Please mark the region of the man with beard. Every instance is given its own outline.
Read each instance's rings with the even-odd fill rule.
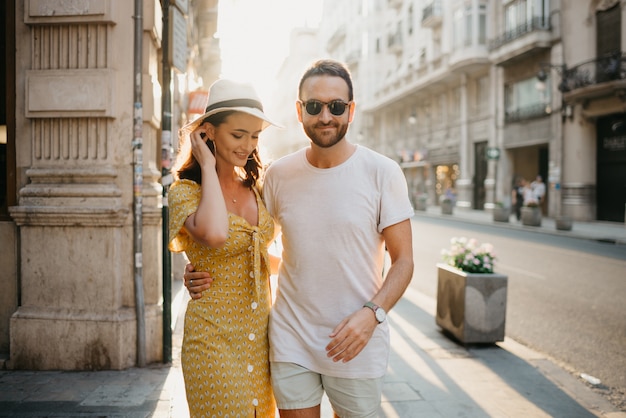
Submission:
[[[406,180],[398,164],[389,158],[349,141],[346,136],[355,108],[351,75],[345,66],[333,60],[322,60],[314,63],[304,74],[298,87],[297,116],[310,140],[310,145],[271,164],[266,174],[263,193],[266,206],[282,233],[283,254],[278,276],[278,292],[270,316],[269,331],[272,386],[282,418],[320,417],[322,397],[325,391],[337,417],[377,417],[379,412],[383,380],[389,360],[389,329],[385,313],[393,307],[406,290],[413,272],[412,235],[410,220],[414,213],[408,197]],[[390,268],[383,274],[385,249],[389,252]],[[187,272],[185,278],[195,281],[201,277]],[[191,288],[190,292],[200,291],[206,287]]]

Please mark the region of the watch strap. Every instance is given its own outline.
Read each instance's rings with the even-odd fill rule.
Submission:
[[[375,304],[371,301],[367,301],[363,306],[364,307],[366,307],[374,311],[375,313],[379,306]]]
[[[372,310],[375,314],[375,318],[379,324],[383,322],[386,315],[385,311],[382,308],[371,301],[367,301],[363,306],[364,308],[368,308]],[[381,314],[382,316],[382,320],[378,319]],[[376,311],[381,310],[380,314]]]

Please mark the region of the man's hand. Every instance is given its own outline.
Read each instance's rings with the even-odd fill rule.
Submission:
[[[184,286],[188,289],[191,299],[200,299],[202,296],[202,292],[209,289],[213,280],[208,272],[195,272],[192,264],[188,263],[185,268],[184,279]]]
[[[378,323],[371,309],[366,308],[362,308],[343,320],[333,331],[329,336],[332,339],[326,347],[328,357],[332,357],[334,362],[341,361],[345,363],[353,359],[360,353],[370,340]]]

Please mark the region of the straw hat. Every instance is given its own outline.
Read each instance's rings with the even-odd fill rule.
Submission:
[[[262,104],[256,92],[251,84],[237,82],[226,79],[219,79],[212,84],[209,90],[209,97],[205,113],[193,121],[186,124],[179,130],[183,135],[191,132],[197,128],[206,118],[214,114],[225,111],[237,111],[249,114],[263,120],[263,130],[270,124],[281,128],[281,126],[272,121],[264,114]]]

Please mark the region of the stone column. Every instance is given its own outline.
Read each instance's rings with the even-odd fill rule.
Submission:
[[[579,105],[575,109],[574,122],[565,123],[562,127],[563,131],[562,181],[561,190],[562,203],[561,215],[570,216],[573,220],[592,221],[596,219],[596,201],[595,190],[596,162],[595,158],[583,158],[583,156],[596,156],[596,135],[594,122],[581,117]]]
[[[133,70],[133,2],[110,1],[61,1],[27,0],[17,3],[17,43],[18,86],[17,111],[17,162],[19,202],[9,210],[19,230],[21,304],[10,320],[10,368],[49,370],[125,369],[136,364],[136,317],[134,305],[133,270],[134,265],[132,212],[133,194],[132,160]],[[160,23],[159,1],[144,1],[144,124],[143,275],[147,352],[147,362],[161,361],[162,346],[160,187],[158,183],[156,135],[160,117],[159,98],[155,98],[158,63],[156,46],[160,41],[155,23]]]
[[[502,198],[503,194],[503,187],[498,177],[498,168],[499,164],[499,159],[488,159],[488,168],[487,177],[485,180],[486,199],[484,209],[493,209],[497,201],[504,202]],[[496,131],[496,120],[497,108],[496,93],[499,81],[497,67],[491,66],[489,74],[490,83],[489,86],[489,105],[491,117],[488,128],[488,147],[501,150]]]
[[[457,195],[457,200],[456,207],[464,209],[471,209],[473,197],[473,184],[471,176],[472,169],[470,156],[474,153],[471,149],[472,145],[469,137],[467,91],[467,74],[461,74],[460,95],[460,139],[459,143],[460,151],[460,159],[459,163],[460,171],[460,178],[456,181]]]

